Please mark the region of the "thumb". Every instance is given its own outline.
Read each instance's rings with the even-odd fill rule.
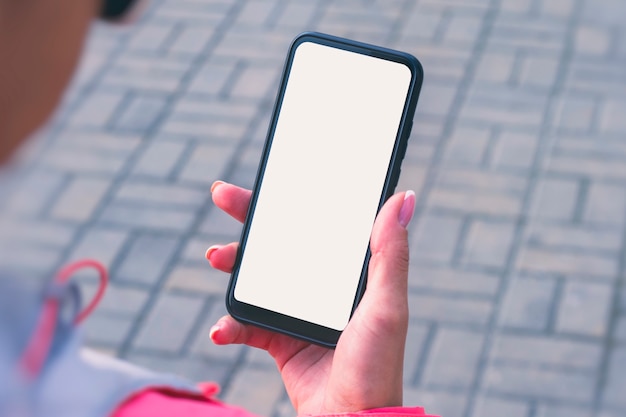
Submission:
[[[367,287],[373,291],[365,292],[379,296],[392,297],[392,300],[377,300],[381,302],[396,302],[406,299],[409,261],[408,234],[406,227],[412,218],[416,200],[413,190],[401,193],[397,193],[388,200],[379,213],[373,227],[370,243],[371,253]]]

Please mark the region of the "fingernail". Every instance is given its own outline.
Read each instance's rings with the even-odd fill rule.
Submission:
[[[416,196],[414,191],[410,190],[405,192],[404,202],[403,203],[398,216],[398,220],[401,225],[406,228],[410,222],[413,216],[416,202]]]
[[[221,185],[225,184],[225,182],[223,181],[218,180],[213,183],[210,190],[212,192],[214,192],[215,189]]]
[[[208,261],[211,261],[211,256],[216,250],[221,248],[223,246],[221,245],[214,245],[210,247],[206,250],[205,257]]]
[[[219,324],[218,326],[217,324],[213,326],[212,327],[210,330],[210,334],[209,332],[210,339],[214,341],[215,339],[215,337],[220,330]]]

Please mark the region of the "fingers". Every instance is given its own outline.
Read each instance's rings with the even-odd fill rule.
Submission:
[[[282,360],[281,356],[286,347],[297,349],[301,346],[305,346],[307,343],[283,335],[254,326],[241,323],[237,321],[231,316],[227,315],[220,318],[210,331],[210,337],[213,342],[218,345],[239,344],[244,344],[249,346],[266,350],[279,361]]]
[[[215,181],[211,187],[212,197],[214,202],[218,207],[237,220],[243,222],[246,216],[251,196],[251,191],[231,184],[220,181]]]
[[[251,336],[251,329],[247,326],[234,320],[231,316],[224,316],[210,329],[210,337],[213,342],[218,345],[239,344],[246,344]]]
[[[237,255],[238,243],[234,242],[226,245],[213,245],[207,249],[205,256],[213,268],[229,273],[231,272]]]

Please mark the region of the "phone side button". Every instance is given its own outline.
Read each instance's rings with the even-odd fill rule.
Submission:
[[[401,169],[402,168],[398,169],[397,174],[393,175],[392,181],[391,181],[390,185],[390,189],[392,192],[396,189],[401,173]]]
[[[400,146],[399,153],[400,159],[403,160],[405,156],[408,145],[408,141],[411,134],[413,125],[413,121],[408,122],[408,128],[406,129],[406,133],[403,135]]]

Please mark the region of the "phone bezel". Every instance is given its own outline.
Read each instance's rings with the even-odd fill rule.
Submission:
[[[399,177],[401,161],[405,153],[419,94],[423,80],[423,70],[419,61],[410,54],[381,47],[316,32],[305,32],[296,37],[289,48],[268,131],[253,189],[252,197],[241,234],[238,252],[226,295],[226,306],[229,314],[239,321],[257,326],[330,348],[335,347],[342,332],[337,330],[288,316],[237,300],[234,295],[238,272],[255,208],[258,195],[268,158],[296,50],[302,43],[311,42],[344,50],[404,64],[411,70],[411,79],[387,172],[386,178],[377,209],[378,212],[386,200],[393,194]],[[353,314],[365,290],[370,253],[368,245],[352,310]]]

